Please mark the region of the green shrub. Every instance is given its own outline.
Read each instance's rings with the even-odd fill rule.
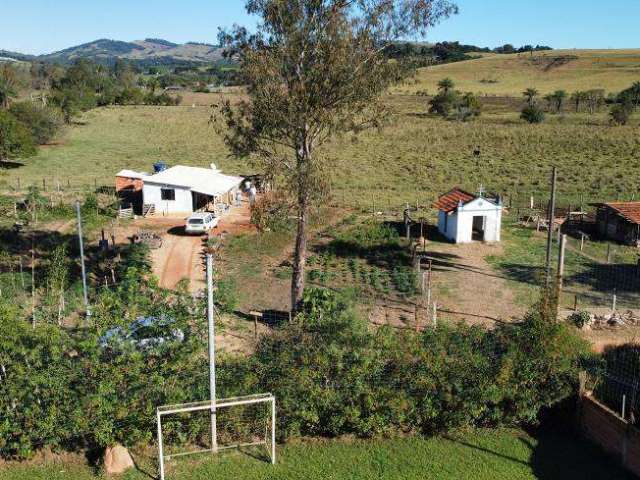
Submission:
[[[305,292],[303,312],[297,316],[294,323],[280,328],[273,335],[263,338],[252,360],[262,389],[274,392],[278,399],[280,418],[279,432],[282,436],[351,434],[369,436],[392,431],[442,432],[465,426],[534,423],[541,408],[555,404],[575,392],[579,359],[586,347],[565,326],[545,320],[537,313],[529,314],[521,324],[504,326],[492,331],[464,325],[438,327],[421,334],[394,332],[384,328],[372,332],[343,299],[332,291],[315,289]]]
[[[536,105],[528,105],[523,109],[521,113],[520,118],[526,121],[531,124],[538,124],[544,122],[545,116],[544,111]]]
[[[28,101],[13,103],[9,111],[15,118],[26,126],[30,131],[35,142],[40,145],[48,143],[56,134],[60,129],[64,123],[62,114],[59,110],[49,107],[47,107]]]
[[[220,357],[220,396],[231,396],[270,390],[278,400],[278,433],[282,439],[301,435],[332,436],[351,434],[364,437],[401,432],[444,432],[464,426],[534,423],[541,408],[557,403],[575,392],[579,362],[585,346],[566,325],[552,322],[538,308],[519,324],[502,325],[492,331],[464,325],[442,325],[419,334],[387,328],[374,329],[354,310],[355,290],[346,297],[327,289],[307,289],[300,312],[293,320],[261,338],[254,354],[246,357]],[[192,319],[204,317],[204,301],[196,304],[186,292],[171,293],[158,287],[153,278],[129,267],[115,289],[104,289],[94,300],[92,327],[77,335],[44,323],[35,329],[21,318],[15,305],[0,298],[0,457],[26,458],[42,447],[74,449],[103,447],[119,442],[129,446],[151,442],[155,424],[156,406],[208,398],[207,370],[201,359],[206,347],[203,323]],[[132,346],[115,352],[100,345],[104,333],[115,326],[126,327],[139,316],[168,317],[185,333],[185,341],[149,354]],[[177,421],[166,423],[165,432],[170,441],[184,444],[206,441],[207,424],[193,419],[184,430]]]
[[[590,319],[590,314],[586,311],[580,311],[582,312],[577,312],[570,315],[567,320],[571,324],[572,324],[578,328],[582,328],[589,323]]]
[[[237,309],[239,301],[238,298],[238,290],[236,280],[230,277],[217,281],[217,289],[215,295],[215,300],[220,311],[227,313],[232,313]]]
[[[612,106],[610,110],[610,114],[611,122],[615,125],[626,125],[629,121],[630,118],[633,111],[633,105],[626,103],[621,104],[616,104]]]
[[[258,199],[251,209],[251,222],[261,230],[268,230],[276,232],[284,232],[289,231],[293,228],[294,224],[292,220],[292,205],[285,196],[271,192]]]

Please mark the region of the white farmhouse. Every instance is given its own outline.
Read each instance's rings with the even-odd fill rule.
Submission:
[[[209,204],[222,202],[232,204],[235,192],[239,189],[243,178],[234,176],[224,175],[212,165],[211,169],[178,165],[155,174],[143,177],[143,204],[146,212],[152,207],[156,213],[169,214],[188,214],[204,208]]]
[[[471,194],[456,187],[442,196],[433,205],[439,210],[438,221],[438,231],[453,243],[469,243],[474,241],[493,242],[500,242],[502,211],[502,205],[501,201]]]

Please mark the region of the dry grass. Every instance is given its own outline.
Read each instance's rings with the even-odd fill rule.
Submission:
[[[619,92],[640,79],[640,49],[630,50],[560,50],[537,52],[532,56],[528,53],[508,55],[494,55],[464,62],[436,66],[422,69],[419,73],[415,83],[398,87],[397,91],[403,93],[413,93],[423,90],[433,94],[437,89],[437,82],[444,77],[452,78],[460,90],[476,92],[488,95],[500,95],[519,96],[525,88],[534,87],[544,94],[559,89],[571,91],[602,88],[609,92]]]

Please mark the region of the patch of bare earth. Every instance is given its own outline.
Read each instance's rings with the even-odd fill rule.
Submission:
[[[432,293],[431,300],[436,303],[436,318],[492,327],[501,322],[508,322],[521,317],[525,309],[516,303],[514,294],[510,288],[507,279],[495,271],[486,260],[486,256],[502,254],[502,244],[492,244],[476,243],[456,245],[434,242],[426,244],[426,251],[422,272],[427,272],[428,259],[432,262],[431,280],[432,284]],[[426,302],[419,297],[414,301],[377,301],[373,307],[370,318],[373,323],[380,325],[387,324],[399,328],[415,328],[433,324],[433,313],[425,308]]]

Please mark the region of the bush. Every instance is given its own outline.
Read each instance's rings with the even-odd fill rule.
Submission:
[[[615,125],[626,125],[630,119],[633,109],[633,107],[629,104],[616,104],[611,107],[609,116],[610,114],[611,122]]]
[[[225,313],[232,313],[237,309],[238,303],[238,295],[237,284],[234,278],[226,278],[228,279],[223,279],[217,282],[217,290],[215,296],[216,305],[218,306],[219,310]]]
[[[571,324],[572,324],[578,328],[582,328],[590,322],[591,317],[588,311],[582,311],[581,312],[577,312],[570,315],[567,320]]]
[[[27,126],[20,122],[11,114],[7,111],[0,110],[0,162],[7,160],[21,158],[25,158],[36,154],[36,148],[30,132]]]
[[[268,230],[276,232],[290,231],[293,227],[292,217],[292,205],[288,198],[279,193],[269,192],[258,199],[253,206],[251,212],[251,221],[259,230],[263,231]]]
[[[521,113],[520,118],[526,121],[531,124],[536,124],[544,122],[545,116],[544,111],[536,105],[531,105],[524,108]]]
[[[507,325],[491,331],[464,325],[440,326],[421,335],[393,332],[388,329],[371,330],[339,295],[327,290],[310,290],[305,293],[302,312],[292,325],[287,325],[262,340],[252,361],[262,389],[274,392],[278,398],[280,417],[279,431],[282,436],[351,434],[367,436],[394,431],[442,432],[465,426],[534,423],[541,408],[552,405],[571,395],[576,387],[579,357],[585,350],[584,344],[563,325],[547,321],[539,313],[532,313],[519,325]]]
[[[565,325],[552,322],[537,310],[527,316],[521,324],[504,325],[490,331],[464,325],[440,326],[422,333],[371,328],[355,311],[351,300],[331,290],[310,289],[305,292],[301,310],[292,323],[276,328],[271,335],[263,336],[252,356],[220,358],[221,396],[270,391],[278,398],[279,437],[356,435],[365,437],[400,432],[443,432],[464,426],[534,423],[541,408],[553,405],[575,392],[578,362],[585,347]],[[153,279],[129,268],[114,291],[105,289],[94,301],[94,327],[77,336],[45,324],[34,329],[19,317],[15,306],[0,298],[0,434],[0,457],[26,458],[39,448],[67,449],[100,448],[118,442],[128,446],[152,441],[157,405],[207,398],[207,371],[202,362],[206,335],[192,318],[204,316],[203,302],[196,305],[187,293],[170,293],[157,287]],[[126,327],[139,316],[169,317],[185,334],[185,341],[147,354],[132,346],[117,352],[99,346],[104,333],[115,326]],[[164,431],[173,442],[196,443],[206,440],[207,423],[193,421],[185,432],[169,421]]]
[[[434,113],[443,117],[448,117],[455,108],[456,108],[460,101],[460,97],[458,93],[452,90],[447,92],[441,92],[434,96],[429,103],[429,112]]]
[[[63,120],[61,112],[56,109],[39,105],[29,101],[13,103],[10,109],[10,113],[14,115],[18,121],[22,122],[30,130],[35,142],[40,145],[48,143],[56,134],[63,125]]]

